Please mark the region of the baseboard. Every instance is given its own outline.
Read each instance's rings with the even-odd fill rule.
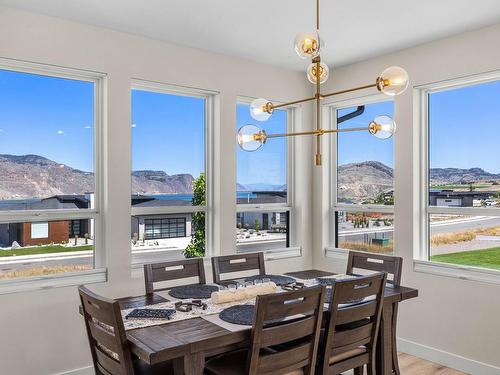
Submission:
[[[398,338],[398,351],[405,353],[451,368],[473,375],[500,375],[500,367],[498,367],[470,359],[434,348],[403,339]]]
[[[63,372],[54,375],[95,375],[94,367],[93,366],[89,366],[87,367],[80,368],[78,369],[74,369],[69,371]]]

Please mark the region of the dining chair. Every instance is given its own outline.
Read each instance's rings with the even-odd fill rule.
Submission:
[[[315,369],[323,310],[324,294],[324,287],[317,286],[294,291],[267,295],[257,296],[255,319],[252,331],[250,344],[248,348],[221,355],[207,361],[205,368],[205,373],[211,375],[256,375],[260,374],[291,375],[311,375],[315,374]]]
[[[350,251],[348,255],[348,259],[346,273],[349,274],[355,274],[355,269],[379,272],[386,272],[388,276],[387,282],[397,286],[401,285],[402,267],[403,259],[400,257],[377,254],[366,253]]]
[[[265,275],[266,271],[265,272],[264,253],[262,252],[256,252],[258,253],[240,254],[230,255],[224,256],[212,257],[212,267],[214,283],[224,285],[235,281],[229,278],[222,279],[222,274],[233,274],[240,272],[254,270],[258,270],[258,275]]]
[[[376,375],[375,364],[377,337],[380,323],[386,279],[386,273],[378,273],[374,275],[338,281],[333,286],[332,296],[329,302],[329,312],[323,342],[321,343],[322,351],[320,355],[319,373],[325,375],[336,375],[352,369],[355,375],[362,375],[366,364],[368,375]]]
[[[94,365],[96,375],[168,375],[173,374],[172,363],[166,362],[158,365],[150,366],[145,362],[133,356],[129,349],[119,305],[118,302],[98,295],[92,292],[83,285],[78,288],[87,333]]]
[[[400,286],[401,284],[403,258],[399,257],[379,254],[372,254],[350,251],[349,253],[346,274],[354,274],[356,270],[364,270],[380,272],[386,272],[388,276],[387,282],[395,286]],[[395,304],[393,307],[392,322],[392,338],[391,336],[393,352],[392,354],[393,364],[392,362],[393,371],[396,375],[400,375],[396,343],[397,337],[396,329],[397,325],[398,308],[399,304]]]
[[[154,283],[175,280],[197,277],[199,284],[205,284],[206,280],[204,267],[203,258],[194,258],[192,259],[187,259],[176,261],[146,264],[144,266],[144,274],[146,294],[150,294],[156,291],[167,289],[168,288],[162,288],[154,289]]]

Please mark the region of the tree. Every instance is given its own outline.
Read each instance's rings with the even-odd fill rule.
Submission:
[[[190,243],[184,251],[184,256],[187,258],[204,257],[205,253],[205,212],[196,212],[192,214],[192,237]],[[192,202],[194,206],[202,205],[206,205],[206,191],[205,174],[201,172],[200,176],[193,181],[193,195]]]
[[[259,232],[260,228],[260,223],[258,219],[255,219],[254,228],[256,232]]]

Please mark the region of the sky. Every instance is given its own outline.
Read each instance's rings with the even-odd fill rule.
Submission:
[[[490,173],[500,173],[500,154],[497,150],[500,146],[500,81],[488,83],[430,94],[429,105],[430,167],[435,168],[444,168],[448,167],[463,168],[479,167]]]
[[[93,171],[93,154],[94,90],[93,83],[0,70],[0,154],[12,154],[17,155],[36,154],[80,170]]]
[[[156,170],[165,171],[168,175],[179,174],[190,174],[194,177],[199,176],[205,169],[205,99],[199,98],[138,90],[132,90],[132,170]]]
[[[0,70],[0,154],[36,154],[84,171],[93,171],[94,83]],[[159,93],[132,90],[132,124],[123,124],[132,131],[132,162],[134,170],[145,169],[162,170],[169,174],[188,173],[196,177],[204,170],[205,99]],[[500,143],[498,127],[500,123],[500,81],[430,94],[430,167],[482,168],[489,172],[500,173],[500,158],[495,151]],[[237,148],[237,181],[243,185],[256,184],[282,185],[286,183],[286,142],[284,138],[271,139],[258,151],[248,153]],[[378,140],[367,132],[338,134],[338,164],[376,160],[393,167],[393,139]],[[286,131],[286,111],[276,111],[267,122],[259,122],[250,117],[247,104],[238,104],[235,132],[246,123],[260,126],[269,133]],[[341,124],[340,128],[365,126],[375,117],[382,114],[393,116],[393,101],[386,101],[367,105],[364,114]],[[339,110],[339,115],[351,112],[351,108]],[[399,127],[413,124],[398,124]]]
[[[286,184],[286,142],[285,138],[270,139],[259,149],[253,152],[245,152],[237,145],[237,182],[244,185],[254,184],[258,183],[274,185],[282,185]],[[248,104],[237,104],[237,117],[235,133],[235,142],[238,129],[247,124],[252,124],[260,127],[269,134],[286,132],[286,111],[280,110],[274,111],[273,115],[265,122],[260,122],[255,120],[250,116]]]
[[[338,133],[338,165],[367,161],[378,161],[388,166],[393,167],[394,163],[393,161],[394,137],[383,140],[376,138],[367,131],[361,131],[349,133]],[[366,127],[376,117],[380,115],[386,115],[394,118],[394,107],[392,99],[387,101],[374,103],[365,105],[365,110],[362,115],[353,118],[340,124],[338,129],[343,129],[357,127]],[[352,107],[338,110],[337,116],[339,117],[356,110],[356,107]]]

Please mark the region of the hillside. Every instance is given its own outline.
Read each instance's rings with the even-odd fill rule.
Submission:
[[[44,197],[61,194],[81,194],[94,191],[94,177],[93,173],[81,171],[37,155],[0,155],[0,199],[20,199],[38,197]],[[162,171],[134,171],[132,177],[132,193],[137,194],[167,194],[171,193],[188,194],[192,192],[193,177],[189,174],[168,175]]]
[[[472,182],[476,183],[481,182],[491,182],[500,180],[500,174],[494,174],[487,172],[480,168],[463,169],[455,168],[432,168],[430,171],[430,175],[431,185],[467,184]]]
[[[392,189],[393,185],[393,169],[380,162],[371,161],[345,164],[338,167],[338,187],[339,195],[338,200],[341,202],[358,202],[366,197],[375,198],[382,192]]]
[[[37,197],[44,197],[61,194],[81,194],[94,191],[93,183],[94,179],[93,173],[78,170],[37,155],[0,155],[0,199],[21,199]],[[358,162],[339,166],[338,175],[339,200],[346,202],[358,202],[368,198],[375,199],[380,193],[392,190],[393,172],[392,168],[375,161]],[[188,194],[192,193],[193,176],[189,174],[169,175],[163,171],[145,170],[140,170],[132,172],[132,193],[145,195],[154,194]],[[473,182],[500,182],[500,174],[489,173],[480,168],[463,169],[453,168],[435,168],[430,171],[431,185],[467,184]],[[278,191],[284,190],[286,186],[256,183],[245,185],[237,184],[238,191],[263,191],[267,190]]]

